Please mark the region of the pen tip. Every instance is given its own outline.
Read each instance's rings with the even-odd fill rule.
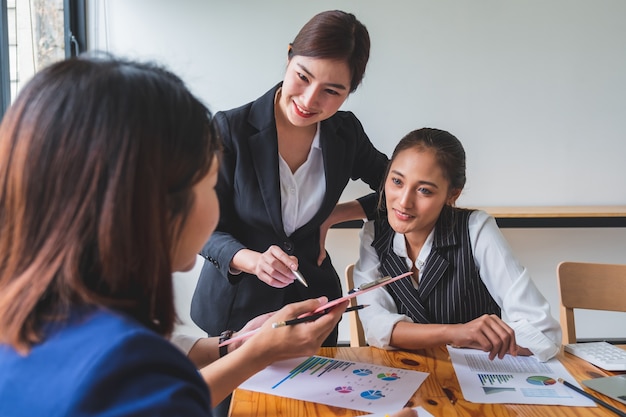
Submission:
[[[301,284],[308,288],[308,284],[304,278],[304,276],[297,270],[293,270],[295,271],[292,271],[294,275]]]

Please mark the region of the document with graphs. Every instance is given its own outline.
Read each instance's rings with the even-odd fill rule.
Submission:
[[[558,359],[554,358],[546,362],[540,362],[533,357],[507,355],[502,359],[497,358],[490,360],[487,352],[471,349],[447,347],[464,397],[468,401],[478,403],[506,403],[581,406],[596,407],[595,403],[558,382],[559,377],[576,386],[580,386]]]
[[[428,373],[379,365],[342,360],[319,356],[312,356],[277,362],[269,366],[243,383],[239,388],[254,391],[301,400],[385,415],[393,411],[398,411],[412,396],[427,377]]]

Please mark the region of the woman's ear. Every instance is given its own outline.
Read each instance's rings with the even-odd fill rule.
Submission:
[[[462,190],[463,189],[455,189],[451,190],[448,198],[446,202],[446,204],[450,205],[451,206],[455,206],[456,201],[460,195]]]

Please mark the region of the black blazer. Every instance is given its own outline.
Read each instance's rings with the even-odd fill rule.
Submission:
[[[201,252],[205,262],[192,300],[191,315],[194,321],[210,335],[218,335],[225,329],[239,330],[248,320],[260,314],[279,309],[288,302],[326,295],[331,299],[341,296],[341,284],[329,256],[318,268],[317,261],[319,253],[319,227],[332,211],[350,179],[361,179],[376,191],[383,178],[388,160],[384,154],[375,149],[357,118],[350,112],[340,111],[320,124],[320,143],[323,154],[326,180],[326,192],[319,211],[311,220],[288,237],[285,233],[282,221],[277,136],[274,114],[274,97],[280,83],[257,100],[238,108],[216,114],[214,121],[222,137],[224,149],[218,182],[216,188],[220,204],[220,219],[216,230]],[[253,275],[244,273],[233,275],[229,273],[229,264],[236,252],[244,248],[264,253],[270,245],[277,245],[287,253],[298,257],[299,267],[309,285],[308,289],[296,281],[283,289],[271,287]],[[368,214],[375,214],[376,195],[372,194],[359,200]]]

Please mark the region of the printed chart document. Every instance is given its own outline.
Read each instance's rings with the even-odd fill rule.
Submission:
[[[427,377],[428,373],[365,363],[354,362],[319,356],[312,356],[307,358],[298,358],[274,363],[241,384],[239,388],[285,397],[373,413],[390,414],[401,409],[412,396]]]
[[[576,386],[581,387],[577,382],[559,361],[555,358],[543,363],[538,361],[532,356],[528,357],[507,355],[502,359],[489,360],[487,352],[471,349],[461,349],[448,346],[450,357],[465,399],[477,403],[506,403],[581,406],[596,407],[595,403],[558,382],[558,378],[562,378]]]

